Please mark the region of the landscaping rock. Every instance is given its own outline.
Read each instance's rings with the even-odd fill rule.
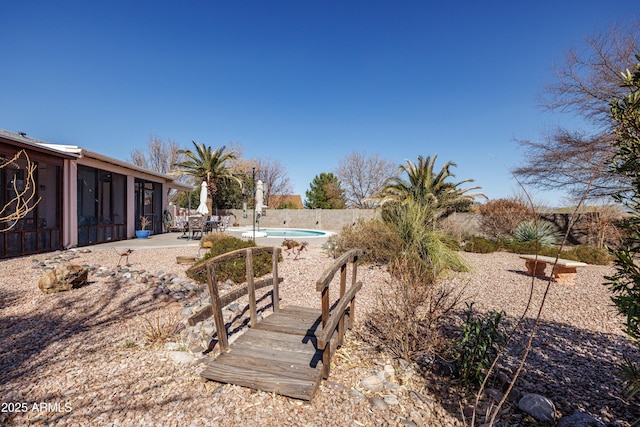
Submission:
[[[383,387],[383,383],[379,376],[375,375],[363,379],[360,383],[359,387],[367,390],[373,392],[377,392],[382,391]]]
[[[575,410],[571,415],[567,416],[561,418],[558,423],[558,427],[605,427],[604,423],[588,414],[585,413],[578,410]]]
[[[383,399],[385,403],[386,403],[389,405],[398,405],[399,403],[398,397],[396,395],[390,394],[386,394]]]
[[[193,354],[183,351],[169,351],[168,356],[175,362],[179,364],[184,364],[188,365],[193,363],[195,359],[195,358]]]
[[[544,422],[551,422],[556,418],[555,407],[552,401],[546,397],[541,395],[530,393],[528,393],[523,395],[523,396],[518,403],[518,408],[524,412],[534,417],[536,420]]]
[[[363,401],[367,400],[366,399],[366,397],[364,394],[357,390],[352,390],[348,393],[353,396],[357,399]]]
[[[378,397],[373,397],[369,399],[369,402],[373,410],[387,411],[390,409],[389,408],[387,404],[384,400]]]
[[[38,285],[41,291],[46,294],[66,291],[86,285],[89,270],[79,265],[68,264],[64,264],[44,273],[38,281]]]

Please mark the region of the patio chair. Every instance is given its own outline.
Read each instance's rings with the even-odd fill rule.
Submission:
[[[190,216],[188,219],[188,223],[189,239],[196,239],[196,234],[198,239],[202,238],[204,232],[205,222],[203,216]]]
[[[178,238],[184,238],[188,239],[189,238],[188,231],[188,224],[187,219],[183,216],[177,216],[174,222],[173,226],[171,230],[173,232],[182,232],[182,235],[178,236]]]
[[[219,226],[221,222],[220,221],[220,217],[216,215],[211,215],[207,220],[205,224],[205,232],[219,231],[218,230]]]
[[[230,216],[222,216],[220,220],[220,222],[217,228],[219,231],[224,232],[228,226],[230,220]]]

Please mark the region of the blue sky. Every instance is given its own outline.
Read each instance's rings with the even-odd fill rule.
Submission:
[[[490,198],[511,196],[519,189],[507,170],[523,160],[515,139],[537,139],[553,125],[571,123],[575,118],[544,112],[536,100],[545,84],[553,79],[551,65],[561,62],[566,49],[579,47],[588,34],[604,31],[612,22],[629,22],[638,7],[636,0],[524,1],[258,1],[41,1],[1,2],[0,44],[3,60],[0,70],[0,127],[54,143],[76,145],[127,161],[133,148],[144,148],[151,133],[190,147],[192,140],[216,147],[234,141],[242,144],[246,158],[268,157],[284,164],[298,194],[304,194],[315,175],[333,170],[341,158],[354,151],[380,155],[397,164],[438,153],[438,165],[454,160],[457,180],[472,178]],[[550,205],[560,205],[563,195],[532,190],[537,201]]]

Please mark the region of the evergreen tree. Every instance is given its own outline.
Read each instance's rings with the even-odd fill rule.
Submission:
[[[310,185],[310,189],[305,192],[306,199],[304,204],[306,208],[313,209],[343,209],[346,205],[346,201],[344,192],[336,175],[332,173],[322,173],[314,178]]]

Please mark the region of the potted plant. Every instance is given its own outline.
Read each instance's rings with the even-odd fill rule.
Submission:
[[[137,238],[144,239],[148,238],[150,234],[150,230],[147,230],[146,227],[150,225],[150,220],[145,216],[141,216],[140,219],[141,230],[136,230],[135,233]]]

